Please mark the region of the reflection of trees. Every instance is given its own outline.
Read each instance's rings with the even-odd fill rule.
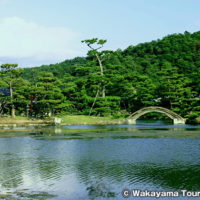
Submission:
[[[139,189],[152,189],[147,187],[170,189],[175,189],[200,190],[200,171],[199,160],[194,161],[188,156],[193,154],[186,154],[186,157],[181,157],[182,151],[174,155],[165,153],[167,152],[171,153],[171,148],[166,141],[166,145],[160,145],[156,152],[153,146],[158,144],[156,141],[153,145],[146,143],[141,146],[143,140],[132,140],[135,142],[125,143],[122,142],[126,140],[100,139],[70,140],[69,142],[64,140],[45,140],[45,136],[42,141],[36,137],[36,140],[29,139],[25,141],[21,138],[11,146],[7,139],[0,145],[0,183],[3,188],[15,188],[19,186],[24,186],[28,185],[28,188],[35,188],[35,186],[40,186],[45,188],[49,185],[57,182],[64,181],[63,184],[70,183],[70,175],[67,181],[68,175],[73,174],[72,179],[78,177],[78,182],[83,183],[87,191],[89,198],[107,198],[115,196],[123,189],[122,185],[133,187],[144,187]],[[160,150],[167,146],[170,150]],[[178,146],[173,153],[179,150]],[[198,155],[198,151],[196,151],[194,155]],[[189,163],[195,163],[193,166]],[[7,152],[6,155],[2,153]],[[176,142],[172,144],[178,144]]]
[[[156,185],[158,185],[164,188],[175,189],[182,189],[193,190],[195,191],[200,190],[200,166],[198,165],[189,165],[180,163],[168,166],[162,167],[156,166],[156,164],[150,163],[144,163],[142,164],[134,167],[132,171],[135,171],[135,176],[140,177],[140,179],[143,179],[148,181]]]
[[[77,172],[79,179],[87,185],[93,185],[95,179],[98,183],[102,183],[107,184],[112,183],[116,184],[121,185],[128,182],[131,186],[138,184],[145,187],[139,189],[149,189],[144,186],[147,185],[152,185],[160,187],[167,189],[182,189],[193,190],[195,191],[200,190],[200,166],[194,166],[185,164],[176,164],[168,166],[160,166],[155,163],[120,163],[115,162],[115,164],[111,164],[101,161],[95,162],[91,161],[84,161],[80,162],[78,166],[76,166]]]
[[[88,196],[92,199],[94,199],[100,197],[106,198],[115,197],[116,194],[112,191],[112,189],[108,183],[109,181],[109,174],[106,174],[107,170],[104,168],[108,168],[108,165],[102,161],[94,162],[91,160],[79,160],[75,167],[75,171],[77,175],[79,180],[86,185],[87,193],[88,191]]]
[[[95,199],[99,197],[102,197],[107,199],[110,198],[114,197],[117,195],[113,192],[111,192],[109,186],[105,184],[102,181],[101,183],[98,181],[93,181],[93,182],[89,184],[91,185],[86,188],[87,192],[88,190],[88,195],[91,199]]]
[[[15,154],[15,158],[11,157],[7,159],[1,158],[0,159],[0,186],[7,189],[12,188],[16,188],[24,184],[26,188],[26,184],[38,184],[37,180],[43,181],[51,179],[59,179],[63,174],[63,170],[61,166],[61,164],[54,160],[51,161],[40,160],[39,159],[35,166],[33,160],[20,158],[16,155]],[[23,179],[25,174],[29,177],[28,180]]]
[[[92,189],[92,191],[96,191],[99,185],[105,185],[107,189],[103,187],[102,191],[105,190],[118,193],[125,188],[118,188],[124,186],[132,188],[133,186],[139,189],[153,189],[158,188],[177,190],[177,189],[200,190],[200,172],[199,161],[193,162],[192,161],[188,154],[183,155],[180,149],[185,149],[178,145],[173,151],[173,145],[168,145],[167,141],[160,145],[155,140],[148,145],[148,142],[141,144],[147,140],[132,140],[135,142],[124,142],[124,140],[113,140],[95,139],[97,140],[86,141],[78,143],[75,150],[76,154],[74,157],[75,163],[74,169],[77,176],[81,183]],[[154,144],[159,146],[154,148]],[[177,148],[178,153],[175,152]],[[190,164],[195,163],[194,166]],[[186,153],[188,150],[186,147]],[[164,148],[169,148],[165,150]],[[174,150],[174,155],[172,154]]]
[[[15,188],[19,186],[23,181],[22,172],[23,167],[23,163],[21,159],[17,158],[10,158],[5,159],[1,157],[0,158],[0,183],[1,187],[8,188]],[[9,155],[7,156],[9,157]]]
[[[37,164],[38,162],[37,166],[37,170],[40,176],[40,177],[42,180],[57,179],[61,178],[63,174],[63,171],[61,163],[57,162],[59,161],[53,160],[44,160],[44,159],[42,160],[38,159]]]
[[[26,141],[22,141],[14,143],[10,142],[10,140],[2,142],[0,148],[0,187],[5,189],[21,187],[22,186],[27,187],[33,187],[43,185],[45,180],[53,179],[59,179],[63,174],[62,164],[54,158],[50,159],[46,154],[47,148],[44,153],[40,149],[42,144],[36,142],[32,139],[28,146]],[[59,151],[57,152],[58,147],[54,147],[54,153],[56,158],[56,154],[60,153]],[[7,153],[1,153],[5,151]]]
[[[108,162],[102,160],[100,161],[96,161],[91,158],[89,159],[81,159],[74,163],[73,173],[75,172],[80,182],[84,183],[87,189],[88,195],[91,198],[101,197],[106,198],[112,197],[116,195],[113,191],[112,185],[121,185],[127,182],[130,186],[137,185],[143,185],[144,188],[138,188],[141,189],[149,189],[144,186],[146,185],[152,185],[168,189],[184,189],[196,191],[200,189],[200,167],[197,165],[190,165],[182,163],[172,164],[172,163],[167,166],[161,166],[154,163],[147,163],[143,162],[135,163],[123,163],[119,160]],[[61,178],[64,172],[64,164],[57,161],[39,157],[35,164],[31,166],[29,159],[23,159],[17,156],[17,153],[14,158],[10,154],[6,160],[1,155],[0,160],[0,178],[2,187],[7,188],[15,188],[23,183],[23,174],[28,173],[30,177],[38,179],[33,175],[36,171],[35,175],[40,177],[43,181],[51,179],[53,180]]]

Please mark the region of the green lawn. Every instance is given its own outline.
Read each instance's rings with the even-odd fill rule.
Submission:
[[[115,119],[112,117],[100,117],[81,115],[65,115],[63,116],[59,116],[62,120],[62,124],[65,125],[77,125],[96,124],[118,124],[122,123],[125,119],[123,118]],[[16,116],[15,118],[7,117],[0,118],[0,125],[10,125],[14,124],[23,125],[32,125],[49,124],[53,124],[54,120],[54,117],[43,120],[41,119],[36,119],[32,118],[32,119],[26,117]],[[200,118],[197,118],[197,121],[200,125]]]
[[[92,116],[78,115],[66,115],[68,116],[64,116],[60,117],[62,118],[62,124],[113,124],[117,123],[121,120],[123,119],[114,119],[111,117],[96,117]]]
[[[123,120],[122,118],[120,119],[114,119],[111,117],[99,117],[80,115],[66,115],[62,116],[58,116],[62,119],[62,124],[69,125],[89,124],[116,124]],[[35,119],[33,118],[31,119],[26,117],[16,116],[15,118],[7,117],[0,118],[0,123],[1,125],[8,124],[8,125],[11,124],[26,125],[33,124],[37,125],[38,124],[52,124],[54,120],[54,117],[47,119],[43,120],[39,119]]]

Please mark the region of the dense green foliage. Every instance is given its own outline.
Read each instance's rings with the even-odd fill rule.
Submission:
[[[37,116],[43,116],[50,113],[74,113],[98,115],[98,116],[113,115],[117,116],[135,111],[146,106],[160,106],[171,109],[184,117],[192,118],[200,116],[200,32],[196,32],[192,34],[186,32],[183,34],[175,34],[167,36],[160,40],[129,47],[123,51],[119,49],[113,52],[109,51],[97,51],[98,48],[88,51],[88,56],[85,58],[78,57],[74,59],[65,61],[57,64],[32,68],[24,68],[20,83],[15,80],[13,103],[17,109],[18,114],[26,114],[26,104],[30,105],[30,98],[35,99],[33,103],[33,114]],[[9,87],[3,77],[0,81],[0,87]],[[9,112],[10,104],[7,104],[2,110],[3,113]],[[102,64],[103,74],[99,69],[99,64]],[[105,95],[102,95],[102,83],[103,83]],[[85,40],[84,42],[91,42],[92,40]],[[94,39],[94,44],[98,39]],[[105,40],[100,40],[105,44]],[[0,105],[4,105],[2,101]]]

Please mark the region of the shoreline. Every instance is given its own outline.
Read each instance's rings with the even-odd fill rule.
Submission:
[[[95,125],[114,124],[119,124],[123,122],[124,120],[124,118],[117,119],[113,119],[110,117],[98,117],[79,115],[66,115],[68,116],[64,116],[60,117],[62,122],[58,125]],[[0,118],[0,128],[2,127],[6,127],[13,126],[11,127],[24,126],[55,126],[54,118],[46,119],[38,119],[23,117],[18,117],[14,118],[8,117],[4,117],[6,118]]]
[[[122,124],[126,124],[125,122],[125,118],[121,118],[115,119],[111,117],[100,117],[81,115],[68,115],[64,116],[59,117],[62,119],[60,124],[58,125],[95,125]],[[23,127],[28,126],[55,126],[54,118],[43,119],[39,119],[23,117],[19,117],[17,116],[16,118],[6,117],[0,118],[0,128],[3,127],[10,127],[10,126],[14,127],[23,126]],[[200,118],[198,118],[197,121],[197,123],[193,125],[199,125],[200,123]],[[185,123],[188,124],[193,124],[191,123]]]

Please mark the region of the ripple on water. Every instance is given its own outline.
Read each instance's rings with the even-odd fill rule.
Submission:
[[[163,124],[161,128],[136,128],[133,126],[112,126],[104,127],[100,126],[98,130],[94,130],[94,127],[88,131],[86,129],[78,131],[71,128],[68,132],[66,127],[58,133],[50,133],[49,128],[46,136],[45,129],[43,134],[28,134],[22,137],[7,137],[0,138],[0,187],[1,191],[13,191],[26,188],[30,191],[44,191],[59,196],[52,199],[76,199],[74,195],[74,191],[80,191],[78,199],[97,198],[107,199],[109,195],[115,199],[120,199],[120,191],[125,187],[142,189],[173,190],[186,189],[195,191],[200,189],[200,131],[191,129],[179,129],[175,130],[163,128]]]

